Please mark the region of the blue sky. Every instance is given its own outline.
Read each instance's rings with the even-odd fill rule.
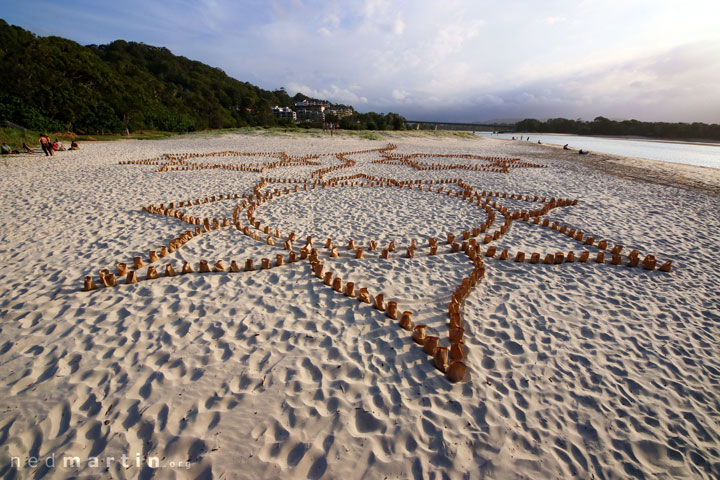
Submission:
[[[720,0],[650,0],[507,0],[503,2],[478,0],[348,0],[344,1],[292,0],[184,0],[157,2],[150,0],[0,0],[0,18],[42,36],[57,35],[85,44],[101,44],[120,39],[167,47],[174,53],[218,67],[235,78],[269,89],[284,87],[291,93],[299,92],[355,106],[359,111],[398,112],[410,119],[470,121],[507,118],[558,117],[591,119],[598,116],[656,121],[702,121],[720,124]]]

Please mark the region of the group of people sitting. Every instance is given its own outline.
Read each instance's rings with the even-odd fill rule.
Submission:
[[[588,151],[583,151],[581,148],[578,152],[578,154],[583,155],[585,155],[589,153]],[[567,143],[563,147],[564,150],[570,150]]]
[[[55,151],[77,150],[80,147],[76,141],[72,141],[69,149],[63,146],[63,144],[56,139],[52,142],[47,134],[42,134],[39,138],[39,143],[43,152],[44,152],[46,156],[52,156]],[[4,155],[9,154],[13,154],[26,153],[31,154],[40,152],[32,148],[25,142],[22,143],[22,152],[11,147],[7,142],[3,142],[0,146],[0,154]]]

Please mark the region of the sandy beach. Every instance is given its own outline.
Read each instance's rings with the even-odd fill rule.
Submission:
[[[193,135],[164,140],[83,143],[77,152],[3,158],[0,246],[0,475],[4,478],[360,478],[373,479],[720,478],[720,269],[720,170],[606,155],[577,155],[552,146],[497,140],[405,135],[372,141],[350,136],[226,135]],[[418,324],[454,357],[440,363],[412,338]],[[138,281],[129,285],[116,264],[125,263]],[[116,286],[104,287],[100,271],[115,275]],[[301,251],[310,235],[318,255]],[[446,369],[467,368],[457,383]],[[398,319],[390,318],[389,302],[397,302]],[[368,288],[370,304],[360,300],[359,288]],[[405,311],[411,312],[411,325],[400,326]],[[98,289],[84,292],[86,275]],[[200,274],[202,260],[215,271]],[[381,292],[386,306],[374,308]],[[180,274],[185,261],[194,273]],[[178,274],[167,277],[167,264]],[[462,331],[452,325],[460,317]]]

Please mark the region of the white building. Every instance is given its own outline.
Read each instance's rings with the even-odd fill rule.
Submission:
[[[297,119],[297,115],[291,108],[287,107],[273,106],[272,111],[273,115],[281,119],[290,119],[294,121]]]
[[[298,119],[304,119],[312,121],[317,121],[324,122],[325,118],[325,110],[329,104],[325,102],[303,100],[300,102],[296,102],[295,107]]]

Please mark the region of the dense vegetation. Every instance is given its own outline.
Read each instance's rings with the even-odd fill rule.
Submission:
[[[516,130],[523,132],[569,133],[583,135],[639,136],[655,138],[676,139],[709,139],[720,140],[720,124],[688,123],[644,122],[636,120],[613,121],[603,117],[597,117],[591,122],[579,120],[570,120],[562,118],[550,119],[544,122],[533,119],[526,119],[516,124]]]
[[[338,123],[342,129],[357,130],[404,130],[406,122],[405,118],[396,113],[380,114],[374,112],[364,113],[359,113],[355,112],[353,115],[339,119]],[[330,121],[337,121],[337,119],[333,120]]]
[[[300,94],[291,97],[282,89],[267,91],[251,84],[233,79],[219,69],[172,54],[168,49],[119,40],[106,45],[81,46],[75,42],[58,37],[39,37],[17,26],[10,26],[0,18],[0,120],[7,120],[33,130],[70,131],[81,133],[100,133],[148,130],[177,132],[262,125],[271,126],[290,122],[276,119],[271,112],[272,105],[290,106],[293,102],[310,98]],[[393,114],[381,115],[373,114],[355,114],[350,120],[342,119],[348,128],[398,128],[405,120]]]

